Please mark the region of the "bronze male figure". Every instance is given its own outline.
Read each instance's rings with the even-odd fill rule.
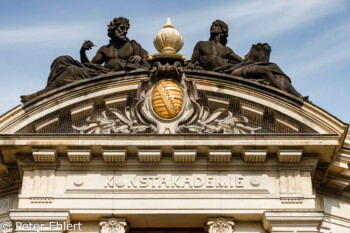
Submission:
[[[201,41],[197,43],[194,49],[192,57],[186,68],[201,69],[225,73],[249,79],[253,79],[285,91],[289,93],[304,99],[308,97],[303,96],[298,92],[295,89],[291,84],[290,78],[274,63],[269,62],[271,47],[267,44],[261,44],[253,45],[249,53],[246,55],[244,61],[241,57],[234,53],[232,49],[226,46],[228,34],[228,27],[226,23],[220,20],[217,20],[212,23],[210,30],[210,36],[209,41]]]
[[[241,57],[234,53],[232,49],[226,46],[227,42],[228,32],[228,27],[226,23],[220,20],[217,20],[212,23],[210,30],[210,36],[209,41],[199,41],[195,46],[191,60],[187,66],[187,68],[192,68],[203,69],[211,71],[215,71],[220,68],[227,65],[229,63],[233,63],[233,64],[242,62],[243,60]]]
[[[33,98],[40,95],[45,92],[76,81],[93,77],[95,76],[113,71],[117,71],[140,68],[149,68],[150,66],[146,60],[148,55],[147,51],[142,48],[140,44],[133,40],[130,41],[126,36],[130,26],[128,18],[119,17],[110,22],[108,26],[108,35],[110,38],[109,44],[102,46],[97,52],[93,59],[90,62],[86,54],[86,50],[90,50],[93,45],[92,41],[85,41],[81,47],[80,54],[81,62],[75,60],[69,56],[61,56],[55,59],[51,66],[51,71],[48,78],[47,86],[42,90],[33,94],[25,96],[21,96],[21,101],[24,103]]]
[[[126,37],[128,30],[130,27],[129,20],[123,17],[119,17],[110,22],[108,26],[108,36],[111,38],[108,45],[104,45],[99,49],[94,57],[90,62],[85,53],[85,51],[90,49],[92,45],[92,41],[86,41],[83,45],[80,52],[81,61],[82,63],[103,64],[104,62],[104,67],[112,71],[124,70],[132,67],[136,68],[142,66],[132,65],[130,64],[138,64],[148,66],[148,64],[145,59],[146,59],[148,55],[147,51],[142,48],[136,41],[132,40],[131,41]]]

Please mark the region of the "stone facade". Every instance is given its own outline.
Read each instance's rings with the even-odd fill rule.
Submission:
[[[305,102],[287,93],[246,80],[212,72],[185,70],[182,79],[190,90],[193,84],[209,115],[221,108],[226,110],[215,124],[195,123],[208,130],[213,130],[212,126],[218,127],[218,122],[239,121],[231,130],[187,132],[172,132],[166,120],[158,125],[162,130],[155,132],[148,128],[145,132],[132,131],[143,125],[131,123],[127,125],[129,131],[102,131],[108,128],[115,130],[119,120],[106,110],[113,108],[127,116],[125,111],[135,97],[142,82],[149,77],[146,71],[119,72],[73,83],[55,90],[24,105],[19,106],[0,117],[0,221],[5,232],[93,232],[112,233],[139,232],[157,228],[169,232],[178,229],[197,229],[211,233],[258,232],[350,232],[350,190],[349,186],[350,138],[347,125],[311,103]],[[81,127],[92,126],[101,130],[87,131]],[[185,116],[188,109],[178,112],[179,116]],[[188,91],[182,96],[191,96],[192,92]]]

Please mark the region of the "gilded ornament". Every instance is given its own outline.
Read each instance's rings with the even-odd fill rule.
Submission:
[[[183,101],[183,94],[181,89],[178,84],[172,81],[160,81],[162,82],[158,83],[154,89],[152,97],[152,106],[154,110],[157,114],[159,116],[166,119],[172,118],[178,115],[182,107]]]

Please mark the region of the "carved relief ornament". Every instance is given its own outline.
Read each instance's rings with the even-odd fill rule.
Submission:
[[[210,219],[207,223],[208,229],[208,233],[233,233],[233,230],[234,222],[226,219],[222,217],[215,219]]]
[[[86,124],[82,126],[72,125],[73,129],[82,134],[113,134],[124,133],[128,134],[147,133],[155,133],[162,134],[169,133],[173,134],[178,133],[184,134],[188,133],[205,134],[211,133],[224,134],[253,134],[261,129],[261,127],[254,128],[248,125],[249,121],[247,117],[239,115],[235,115],[227,109],[219,108],[212,112],[207,105],[207,101],[206,97],[199,98],[195,82],[188,80],[184,77],[181,81],[171,80],[163,80],[159,82],[153,82],[149,80],[144,81],[138,91],[137,96],[129,106],[125,107],[124,113],[118,109],[110,108],[103,111],[101,115],[95,115],[89,116],[86,120]]]
[[[101,233],[125,233],[126,229],[124,228],[127,226],[126,219],[109,218],[105,219],[102,219],[99,225],[101,228]]]

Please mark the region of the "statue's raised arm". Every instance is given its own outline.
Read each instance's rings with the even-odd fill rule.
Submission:
[[[80,57],[81,63],[88,63],[90,62],[86,54],[86,51],[91,49],[93,49],[91,48],[95,46],[90,40],[85,40],[80,50]]]

